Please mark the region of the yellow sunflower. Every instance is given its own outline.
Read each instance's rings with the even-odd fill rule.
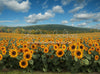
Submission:
[[[76,51],[75,49],[74,55],[76,58],[81,59],[83,56],[83,51],[79,49],[77,49]]]
[[[6,50],[2,50],[2,55],[6,55],[7,50],[6,52]]]
[[[33,59],[32,58],[32,54],[30,52],[26,52],[23,54],[23,58],[28,61],[29,60]]]
[[[0,59],[1,61],[3,57],[1,53],[0,55]]]
[[[69,47],[70,51],[72,51],[72,52],[76,50],[77,46],[77,45],[73,43],[74,44],[70,44]]]
[[[64,55],[64,51],[62,49],[58,49],[56,52],[57,57],[62,57]]]
[[[84,50],[85,48],[85,47],[83,44],[79,44],[79,49]]]
[[[65,50],[66,49],[66,45],[62,45],[62,49]]]
[[[56,43],[53,47],[55,51],[56,50],[59,48],[57,44]]]
[[[19,65],[21,68],[26,68],[28,65],[28,61],[23,59],[24,60],[20,60]]]
[[[31,49],[36,49],[37,46],[34,44],[32,44],[31,47]]]
[[[18,56],[18,53],[16,49],[10,49],[9,52],[10,57],[15,58]]]
[[[99,58],[99,56],[97,55],[95,55],[95,60],[98,60]]]
[[[44,53],[48,53],[49,51],[48,47],[45,47],[44,49]]]

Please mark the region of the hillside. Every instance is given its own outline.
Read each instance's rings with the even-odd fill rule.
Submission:
[[[35,25],[31,26],[19,27],[0,27],[0,32],[7,32],[12,33],[10,32],[24,33],[32,33],[30,34],[35,33],[40,33],[40,31],[43,33],[53,33],[56,29],[57,33],[63,33],[64,31],[68,31],[70,33],[78,33],[91,32],[95,32],[99,31],[100,33],[100,30],[93,29],[87,28],[74,27],[70,26],[63,25],[57,24],[47,24],[43,25]]]

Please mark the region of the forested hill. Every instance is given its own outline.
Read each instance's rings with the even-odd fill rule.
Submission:
[[[86,28],[74,27],[70,26],[57,24],[47,24],[43,25],[36,25],[21,27],[0,27],[0,32],[4,32],[11,33],[13,32],[18,33],[26,33],[35,34],[33,33],[37,34],[35,33],[40,33],[41,30],[41,33],[66,33],[64,31],[68,32],[69,33],[80,33],[91,32],[95,32],[99,31],[100,33],[100,30],[88,28]]]

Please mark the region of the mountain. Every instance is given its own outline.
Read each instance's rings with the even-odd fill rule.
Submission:
[[[100,30],[88,28],[86,28],[74,27],[65,25],[57,24],[47,24],[43,25],[36,25],[21,27],[0,27],[0,31],[7,32],[13,32],[17,31],[18,33],[33,33],[38,32],[38,34],[40,30],[42,33],[54,33],[52,32],[57,31],[57,33],[63,33],[64,31],[68,32],[67,31],[70,33],[77,33],[90,32],[95,32],[100,31]],[[21,32],[19,32],[19,31],[20,31]],[[24,32],[22,32],[22,31],[23,31]],[[32,31],[33,32],[31,32],[31,31]]]

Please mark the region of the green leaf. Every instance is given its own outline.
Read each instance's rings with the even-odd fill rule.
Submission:
[[[29,64],[33,65],[34,64],[34,60],[29,60]]]
[[[89,65],[89,61],[87,59],[84,60],[85,62],[84,61],[85,65]]]
[[[42,71],[47,72],[47,69],[45,68],[42,69],[44,70]]]
[[[74,57],[74,59],[77,63],[78,59],[78,58]]]

